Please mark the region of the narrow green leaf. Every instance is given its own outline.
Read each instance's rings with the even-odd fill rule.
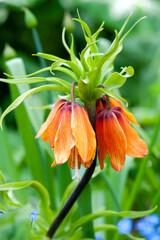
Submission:
[[[75,73],[69,69],[64,67],[60,67],[63,65],[67,67],[68,67],[70,66],[61,61],[56,61],[58,62],[53,63],[51,66],[50,70],[52,74],[54,74],[52,71],[52,70],[57,71],[63,72],[65,73],[76,81],[78,81],[78,79]]]
[[[72,34],[71,33],[72,40],[70,49],[70,53],[71,61],[75,63],[76,64],[77,64],[77,60],[75,55],[74,52],[74,39]]]
[[[22,140],[24,145],[25,155],[25,159],[33,178],[38,181],[46,185],[47,185],[46,176],[45,165],[46,161],[45,160],[43,156],[42,158],[42,149],[38,148],[37,143],[36,143],[34,138],[35,136],[33,128],[34,122],[36,127],[40,124],[39,119],[40,121],[40,113],[39,115],[32,110],[30,109],[29,104],[34,105],[34,102],[32,102],[30,97],[30,104],[29,101],[25,101],[27,102],[21,104],[19,108],[15,110],[15,117],[19,133],[21,134]],[[22,59],[18,58],[6,62],[6,67],[8,72],[13,75],[25,75],[25,68]],[[18,85],[9,85],[12,100],[14,101],[19,95],[30,88],[28,84],[24,85],[20,85],[16,84]],[[24,195],[24,191],[23,193],[23,197]],[[33,125],[30,124],[32,123]]]
[[[112,44],[110,48],[109,49],[100,60],[97,67],[98,69],[102,67],[105,62],[113,55],[115,54],[113,53],[116,53],[117,48],[118,50],[119,44],[119,39],[117,31],[115,31],[116,36],[115,39]]]
[[[18,106],[24,101],[24,99],[33,94],[41,91],[60,91],[65,92],[66,90],[65,88],[55,84],[51,84],[49,85],[45,85],[31,89],[21,95],[6,109],[3,113],[0,120],[0,125],[2,129],[2,122],[4,118],[7,114],[13,110]]]
[[[140,218],[146,216],[154,212],[157,208],[157,206],[153,207],[155,208],[149,210],[143,211],[126,211],[118,212],[109,210],[107,211],[99,211],[85,216],[80,218],[80,219],[75,222],[77,223],[72,224],[71,229],[72,227],[72,231],[74,231],[76,229],[89,221],[102,217],[111,216],[117,216],[125,218],[133,218],[131,219]]]
[[[126,26],[132,15],[132,12],[131,12],[124,23],[120,30],[118,34],[119,35],[119,39],[122,34]]]
[[[132,30],[139,22],[146,18],[146,16],[145,16],[141,18],[133,24],[133,25],[123,36],[120,40],[120,45],[122,43],[125,38]]]
[[[90,40],[92,36],[91,33],[91,32],[88,26],[83,20],[79,19],[73,18],[73,20],[80,22],[80,23],[82,27],[86,32],[89,38]]]
[[[66,89],[68,89],[70,92],[71,87],[71,83],[68,82],[59,78],[54,77],[50,77],[45,79],[48,81],[53,82],[59,84]]]
[[[14,161],[11,150],[11,147],[9,143],[8,139],[6,135],[6,131],[1,131],[0,129],[0,151],[1,165],[1,169],[3,172],[3,173],[8,175],[10,180],[18,180],[19,178],[19,173],[17,169],[17,167]],[[2,179],[2,175],[3,175],[0,171],[0,179],[3,184],[4,182],[4,176]],[[5,123],[4,126],[4,130],[7,130],[5,126]],[[1,108],[0,110],[0,115],[1,113]]]
[[[5,73],[4,74],[10,78],[15,78],[13,79],[18,78],[27,78],[35,75],[41,73],[45,71],[49,71],[50,69],[50,67],[47,67],[43,68],[37,71],[30,74],[29,74],[22,76],[18,75],[20,76],[15,76]]]
[[[41,77],[33,77],[29,78],[21,78],[23,79],[19,78],[9,79],[4,79],[0,78],[0,81],[11,84],[31,84],[39,82],[47,81],[45,78]]]
[[[116,225],[110,224],[101,224],[103,225],[95,226],[94,228],[95,232],[100,231],[105,231],[110,230],[117,231],[118,229]]]
[[[58,67],[63,65],[67,67],[71,68],[72,71],[66,70],[62,69],[62,72],[64,72],[75,79],[75,77],[78,81],[79,79],[82,74],[82,68],[81,68],[71,61],[62,59],[63,60],[59,60],[59,61],[52,64],[51,69],[51,70],[54,69],[56,70]],[[73,70],[73,74],[72,72]]]
[[[111,230],[114,231],[118,231],[118,229],[116,225],[110,224],[101,224],[103,225],[95,226],[94,228],[95,232],[102,231],[106,231],[110,230],[111,232]],[[130,234],[126,234],[127,237],[132,240],[146,240],[143,238],[136,237]]]
[[[90,55],[90,48],[92,45],[97,43],[99,41],[95,41],[89,44],[87,44],[87,45],[82,51],[80,55],[80,59],[83,66],[86,71],[89,71],[89,66],[91,67],[91,68],[95,66],[94,65],[93,59],[89,59],[89,62],[88,59],[89,55],[90,57],[89,53]],[[89,65],[88,67],[88,63]]]
[[[79,197],[77,203],[78,201],[78,208],[80,216],[81,217],[83,218],[84,217],[88,214],[92,213],[92,209],[91,196],[91,186],[89,182]],[[94,238],[95,236],[94,237],[93,223],[91,220],[88,224],[84,225],[82,225],[83,236],[84,238],[89,237],[90,237]]]
[[[53,61],[57,61],[62,60],[62,59],[54,55],[43,53],[39,53],[35,54],[32,54],[32,56],[36,56],[41,57],[48,60]]]
[[[65,28],[63,28],[62,35],[62,42],[65,48],[70,55],[70,49],[67,44],[65,40]]]
[[[98,30],[92,35],[92,39],[96,39],[97,38],[99,34],[103,29],[104,22],[102,22],[102,23]]]

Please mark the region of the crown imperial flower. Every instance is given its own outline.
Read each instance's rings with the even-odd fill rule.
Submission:
[[[117,171],[121,171],[123,167],[125,160],[125,156],[126,154],[133,157],[140,158],[145,156],[149,153],[146,145],[144,141],[140,138],[136,131],[131,127],[130,122],[131,121],[137,124],[136,120],[132,114],[125,110],[119,102],[114,99],[110,98],[109,101],[111,109],[109,110],[105,109],[107,102],[106,97],[102,97],[102,99],[98,100],[97,105],[97,112],[96,129],[98,144],[99,151],[98,152],[100,167],[102,170],[104,167],[104,160],[108,154],[110,156],[111,164],[112,168]]]
[[[96,150],[96,139],[95,134],[88,117],[88,114],[85,108],[84,108],[77,103],[72,104],[65,100],[59,100],[55,105],[49,115],[45,123],[41,127],[36,137],[37,138],[41,136],[44,141],[49,141],[52,148],[54,148],[55,161],[53,162],[52,167],[56,165],[60,165],[64,163],[68,160],[68,164],[72,169],[76,169],[75,177],[76,175],[78,178],[78,170],[82,164],[86,168],[90,167],[94,159]]]

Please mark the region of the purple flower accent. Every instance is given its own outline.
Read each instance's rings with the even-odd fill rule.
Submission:
[[[0,216],[1,216],[6,213],[6,212],[0,209]]]
[[[129,218],[124,218],[120,220],[117,224],[117,226],[119,234],[127,234],[131,233],[133,226],[133,220]]]
[[[35,222],[38,218],[38,216],[37,216],[39,212],[38,210],[34,210],[31,212],[30,213],[31,216],[30,217],[31,221]]]

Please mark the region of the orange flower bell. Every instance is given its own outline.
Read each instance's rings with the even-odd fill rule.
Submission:
[[[76,169],[75,175],[74,177],[78,176],[78,170],[82,164],[86,168],[90,167],[94,159],[96,151],[96,139],[94,131],[89,120],[87,111],[81,106],[77,103],[72,104],[69,101],[61,100],[56,103],[48,117],[46,121],[41,127],[36,137],[37,138],[42,135],[42,139],[45,141],[49,141],[52,148],[54,148],[55,161],[53,162],[52,166],[59,165],[65,163],[68,159],[68,164],[72,169]]]
[[[121,171],[123,167],[125,160],[125,156],[126,154],[133,157],[140,158],[145,156],[148,154],[148,150],[147,146],[143,140],[139,136],[135,130],[130,126],[130,121],[138,125],[136,120],[134,116],[123,108],[120,102],[112,98],[109,98],[111,109],[109,110],[105,109],[106,107],[106,96],[97,101],[97,111],[96,130],[98,145],[99,150],[98,151],[99,160],[100,164],[100,168],[103,169],[104,167],[104,160],[108,154],[110,157],[111,165],[113,169],[117,171]]]

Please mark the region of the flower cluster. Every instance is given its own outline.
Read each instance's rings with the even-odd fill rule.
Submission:
[[[117,224],[118,232],[121,234],[127,234],[131,233],[132,230],[135,230],[142,236],[146,239],[149,240],[160,240],[160,218],[158,214],[153,214],[148,216],[147,216],[139,220],[133,226],[133,220],[129,218],[124,218],[120,220]]]
[[[149,216],[144,217],[146,218],[140,219],[137,223],[136,221],[135,228],[138,232],[139,231],[140,234],[148,240],[160,240],[160,218],[158,214],[153,214]]]
[[[96,134],[94,131],[88,116],[87,110],[79,104],[71,101],[71,102],[61,99],[55,104],[47,119],[40,129],[35,138],[39,138],[42,134],[43,141],[49,141],[51,148],[54,148],[55,161],[53,162],[52,167],[62,164],[68,161],[68,165],[73,169],[77,169],[74,177],[78,176],[78,170],[82,164],[86,168],[90,167],[94,159],[96,151],[96,137],[97,135],[98,149],[98,153],[101,170],[104,168],[104,160],[108,154],[110,157],[111,165],[114,170],[119,171],[123,168],[126,154],[130,156],[138,158],[146,156],[148,152],[146,144],[139,136],[135,130],[131,127],[130,122],[138,125],[138,124],[135,118],[130,112],[126,111],[120,102],[110,97],[103,95],[96,103],[96,111],[97,115],[96,120]]]

